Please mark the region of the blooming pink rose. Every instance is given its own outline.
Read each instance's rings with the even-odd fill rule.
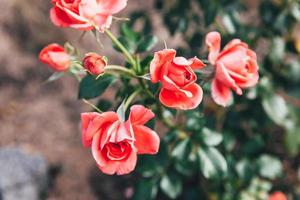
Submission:
[[[162,86],[159,97],[160,100],[165,106],[173,108],[186,110],[195,108],[199,105],[202,100],[203,94],[202,88],[196,83],[197,77],[193,70],[202,68],[205,66],[202,61],[195,57],[188,60],[183,57],[175,57],[176,51],[172,49],[164,49],[166,50],[159,51],[154,54],[154,58],[151,62],[150,67],[151,81],[154,83],[161,82]]]
[[[274,193],[270,195],[268,200],[287,200],[287,197],[281,192],[277,192],[279,191],[275,192]]]
[[[65,51],[63,47],[57,44],[51,44],[42,49],[39,55],[39,59],[44,63],[49,65],[49,67],[56,71],[66,71],[69,67],[71,63],[70,57]]]
[[[157,134],[153,130],[143,125],[155,116],[154,115],[151,110],[147,109],[144,106],[138,105],[131,106],[129,119],[125,122],[122,122],[119,117],[115,112],[105,112],[101,114],[93,112],[91,113],[84,113],[81,115],[82,123],[82,142],[85,147],[91,147],[93,156],[96,161],[99,168],[103,173],[111,175],[115,173],[119,175],[127,174],[134,170],[137,160],[137,154],[155,154],[158,152],[160,140]]]
[[[112,15],[117,13],[126,7],[127,3],[127,0],[51,0],[54,5],[50,12],[50,17],[52,21],[56,26],[65,27],[69,27],[82,30],[92,30],[95,26],[99,28],[100,31],[104,31],[105,28],[109,28],[111,24],[112,20]]]
[[[212,82],[212,96],[215,102],[220,105],[225,106],[229,104],[231,100],[232,96],[231,90],[235,91],[238,95],[242,95],[242,89],[252,87],[257,84],[259,77],[258,70],[259,68],[257,62],[256,53],[248,48],[247,44],[238,39],[235,39],[230,42],[224,47],[223,51],[220,52],[221,40],[221,35],[217,32],[209,32],[206,37],[206,43],[209,49],[209,54],[208,58],[210,63],[215,66],[215,76]]]
[[[90,53],[86,54],[83,60],[83,67],[91,74],[95,75],[99,75],[103,73],[104,71],[104,69],[107,64],[104,58],[101,56],[95,53]]]

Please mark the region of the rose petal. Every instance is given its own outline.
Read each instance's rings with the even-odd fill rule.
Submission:
[[[135,105],[130,108],[130,117],[129,115],[130,123],[133,125],[143,125],[153,118],[155,116],[153,112],[149,109],[148,109],[141,105]]]
[[[114,14],[121,11],[121,10],[125,8],[127,4],[127,0],[101,0],[99,4],[98,5],[99,9],[99,13],[106,14]]]
[[[140,154],[155,154],[157,153],[159,149],[160,139],[156,132],[145,126],[141,125],[135,125],[137,126],[133,126],[133,129],[135,137],[136,140],[134,144],[137,149],[137,153]]]
[[[163,87],[161,91],[159,97],[160,100],[165,106],[177,109],[187,110],[188,109],[193,109],[195,108],[201,103],[203,95],[203,92],[201,87],[195,83],[185,86],[184,90],[189,92],[191,95],[191,97],[188,97],[183,93],[179,91],[175,92],[175,91],[168,90],[164,88]]]
[[[213,79],[211,88],[211,92],[213,100],[219,105],[225,107],[230,103],[232,98],[232,94],[230,88],[225,86],[216,79]]]
[[[185,59],[187,58],[181,57],[175,57],[173,60],[173,61],[176,65],[183,66],[190,66],[193,62],[190,60]]]
[[[206,35],[206,45],[208,46],[209,50],[209,52],[208,59],[211,64],[215,64],[215,62],[219,54],[221,43],[221,37],[219,33],[217,32],[211,32]]]
[[[150,72],[151,80],[153,83],[157,83],[160,79],[161,75],[160,70],[161,72],[161,68],[167,61],[171,62],[174,58],[176,54],[176,51],[173,49],[164,49],[164,50],[156,52],[154,55],[154,57],[150,64]]]
[[[98,133],[94,135],[92,143],[92,147],[91,148],[93,157],[95,160],[98,166],[103,167],[107,165],[109,161],[108,159],[103,156],[102,151],[100,147],[100,134]]]
[[[229,74],[227,70],[222,62],[217,62],[215,77],[221,84],[227,87],[231,88],[239,95],[243,94],[241,89],[235,82]]]
[[[189,66],[194,70],[201,69],[206,66],[201,60],[196,57],[195,57],[188,60],[192,61],[191,65]]]

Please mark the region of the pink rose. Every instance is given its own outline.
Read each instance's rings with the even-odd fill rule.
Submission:
[[[215,76],[212,82],[212,96],[215,102],[220,105],[225,106],[229,104],[231,100],[232,96],[231,90],[235,91],[238,95],[242,95],[242,89],[252,87],[257,84],[259,77],[258,70],[259,68],[257,62],[256,53],[248,48],[247,44],[238,39],[235,39],[228,43],[220,53],[221,39],[221,35],[217,32],[209,32],[206,37],[206,43],[209,49],[209,54],[208,58],[210,63],[215,66]]]
[[[126,7],[127,3],[127,0],[51,0],[54,6],[50,12],[50,17],[52,21],[56,26],[65,27],[69,27],[82,30],[92,30],[95,26],[99,28],[100,31],[104,31],[105,28],[109,28],[111,24],[112,20],[112,15],[117,13]]]
[[[57,44],[50,44],[41,50],[39,57],[40,61],[41,61],[46,64],[50,66],[49,67],[56,71],[60,72],[61,71],[66,71],[69,67],[71,63],[70,57],[65,51],[63,47]]]
[[[281,192],[277,192],[279,191],[275,192],[269,196],[268,200],[287,200],[287,197]]]
[[[95,75],[99,75],[103,73],[104,71],[104,69],[107,64],[104,58],[101,56],[95,53],[90,53],[86,54],[83,60],[83,67],[91,74]]]
[[[190,109],[194,109],[199,105],[202,100],[203,94],[202,88],[196,83],[197,77],[193,70],[202,68],[205,66],[202,61],[195,57],[188,60],[183,57],[175,57],[176,51],[172,49],[164,49],[166,50],[159,51],[154,54],[154,58],[151,62],[150,67],[151,81],[154,83],[161,82],[162,86],[159,97],[161,103],[168,107],[185,110]]]
[[[111,175],[115,173],[119,175],[127,174],[134,170],[137,160],[137,154],[155,154],[158,152],[160,140],[157,134],[153,130],[143,125],[155,116],[152,111],[140,105],[131,106],[129,119],[125,122],[122,122],[119,117],[115,112],[105,112],[101,114],[93,112],[91,113],[84,113],[81,115],[82,123],[82,142],[85,147],[91,147],[93,156],[96,161],[99,168],[103,173]]]

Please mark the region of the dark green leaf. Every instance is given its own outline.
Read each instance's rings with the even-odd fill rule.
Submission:
[[[104,75],[100,77],[96,80],[96,77],[91,75],[86,75],[88,76],[84,77],[80,83],[79,89],[79,93],[78,98],[81,99],[89,99],[94,98],[103,94],[108,87],[113,83],[115,79],[113,76],[109,75]]]
[[[222,155],[218,150],[213,147],[208,147],[210,148],[198,148],[197,152],[199,157],[200,163],[200,167],[203,174],[206,178],[210,178],[219,176],[220,175],[225,175],[223,174],[227,173],[227,165],[226,161]]]
[[[262,103],[263,107],[269,118],[273,120],[276,124],[284,126],[289,113],[287,105],[284,99],[280,96],[276,94],[272,94],[274,95],[269,95],[264,97]]]
[[[141,179],[137,184],[137,185],[135,188],[134,195],[132,198],[132,200],[150,200],[155,199],[158,190],[157,183],[154,181],[150,179]]]
[[[173,173],[171,174],[165,174],[162,178],[160,182],[160,187],[161,189],[169,198],[174,199],[178,197],[181,194],[182,190],[182,182],[180,178],[180,177]]]
[[[191,146],[189,138],[187,138],[183,140],[178,143],[173,150],[171,155],[179,160],[182,160],[187,158],[188,154],[190,151]]]
[[[216,146],[220,144],[222,142],[223,138],[221,134],[217,132],[211,130],[207,128],[203,128],[203,135],[202,135],[204,143],[209,146]]]
[[[155,36],[147,36],[145,37],[140,41],[138,46],[137,48],[137,52],[143,52],[150,51],[155,45],[158,41],[157,37]]]

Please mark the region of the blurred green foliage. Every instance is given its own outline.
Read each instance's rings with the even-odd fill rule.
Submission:
[[[180,34],[182,42],[178,48],[178,54],[187,57],[197,56],[203,58],[205,49],[204,38],[209,31],[214,30],[221,32],[223,45],[234,38],[239,38],[247,43],[257,52],[260,69],[260,81],[257,87],[250,89],[242,96],[235,96],[235,102],[228,108],[222,108],[216,105],[210,100],[203,103],[197,109],[185,112],[180,115],[183,119],[178,119],[178,126],[170,129],[162,139],[159,153],[155,156],[141,156],[138,162],[136,174],[134,194],[133,199],[172,199],[197,200],[201,199],[222,200],[266,200],[270,192],[280,190],[290,195],[295,199],[299,199],[299,173],[300,161],[299,157],[300,143],[300,29],[296,29],[300,22],[300,2],[296,0],[233,0],[156,0],[155,5],[171,35]],[[147,12],[132,14],[130,22],[121,24],[119,41],[136,57],[139,75],[149,74],[149,66],[152,56],[145,55],[155,46],[158,40],[155,36],[148,34],[152,32],[152,24]],[[87,86],[95,88],[102,93],[114,80],[109,76],[100,77],[96,80],[88,76],[81,81],[79,96],[83,98],[92,98],[100,94],[92,94]],[[122,88],[116,94],[116,101],[120,102],[135,90],[129,78],[121,77]],[[154,112],[162,119],[168,116],[178,117],[178,111],[167,109],[163,112],[158,108]],[[139,100],[141,104],[151,107],[157,100],[145,95]],[[158,90],[158,86],[148,82],[145,86],[155,95]],[[209,100],[210,85],[206,83],[203,87]],[[102,99],[99,103],[107,109],[112,105]],[[155,125],[157,121],[151,120],[151,126]],[[179,123],[184,120],[184,124]]]

